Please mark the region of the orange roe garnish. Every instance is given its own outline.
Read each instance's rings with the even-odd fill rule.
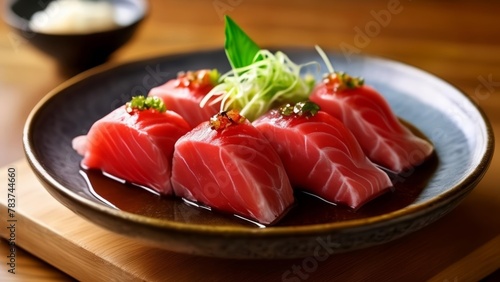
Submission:
[[[216,69],[212,70],[202,69],[204,70],[181,72],[179,72],[178,75],[177,87],[186,87],[192,89],[200,88],[208,85],[212,86],[216,85],[219,78],[220,74]]]
[[[354,77],[349,75],[349,74],[342,72],[335,72],[327,74],[323,79],[323,82],[334,89],[334,91],[341,91],[345,89],[354,89],[360,87],[364,84],[364,79],[360,77]]]
[[[227,111],[224,111],[217,114],[212,117],[209,122],[211,127],[211,129],[215,130],[220,131],[230,126],[240,124],[244,122],[245,122],[246,118],[244,116],[240,115],[238,111],[236,110],[231,110]]]

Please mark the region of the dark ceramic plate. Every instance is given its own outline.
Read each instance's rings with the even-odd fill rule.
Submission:
[[[33,15],[37,12],[45,10],[50,3],[55,0],[32,1],[32,0],[8,0],[4,13],[4,19],[6,23],[24,39],[43,52],[57,60],[63,69],[67,72],[82,70],[98,65],[106,61],[111,54],[130,40],[146,16],[148,8],[148,2],[144,0],[106,0],[116,7],[121,7],[117,10],[121,11],[119,19],[121,25],[113,29],[90,33],[76,34],[67,33],[63,34],[53,34],[35,31],[31,30],[29,23]],[[45,13],[50,16],[52,15],[50,10]]]
[[[303,257],[316,254],[320,251],[343,252],[383,243],[398,238],[432,223],[455,207],[478,183],[486,171],[493,153],[493,133],[485,116],[462,92],[439,78],[416,68],[396,62],[372,57],[350,57],[348,62],[342,54],[329,53],[336,69],[366,77],[366,82],[384,94],[397,114],[417,127],[434,143],[439,161],[436,169],[422,191],[411,204],[391,212],[365,218],[296,226],[281,226],[262,228],[247,225],[220,223],[216,221],[198,219],[195,212],[188,217],[177,217],[157,218],[123,211],[104,202],[93,195],[79,171],[80,158],[71,148],[71,139],[78,135],[85,134],[94,122],[125,102],[133,95],[148,93],[149,89],[175,76],[179,71],[203,68],[217,68],[222,71],[229,69],[223,50],[215,50],[148,59],[117,66],[105,66],[91,70],[68,81],[53,91],[36,106],[26,123],[23,140],[27,157],[33,169],[48,191],[58,200],[76,213],[95,223],[115,232],[142,239],[162,248],[180,252],[210,256],[241,258],[280,258]],[[321,61],[315,50],[292,50],[285,52],[298,63],[314,60]]]

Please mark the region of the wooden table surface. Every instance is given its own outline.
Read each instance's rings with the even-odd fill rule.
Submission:
[[[311,46],[318,43],[322,48],[382,56],[410,64],[435,74],[460,88],[473,98],[489,117],[496,136],[500,136],[500,28],[498,21],[499,1],[399,1],[389,0],[336,2],[319,0],[312,1],[216,0],[210,1],[150,0],[150,13],[133,40],[113,55],[110,62],[123,62],[158,55],[218,47],[222,46],[224,40],[222,14],[229,13],[261,46]],[[426,264],[423,251],[414,255],[422,269],[433,267],[431,278],[437,281],[474,281],[490,275],[498,277],[494,272],[500,267],[500,223],[498,214],[490,214],[500,206],[500,158],[498,153],[493,159],[489,171],[478,186],[456,210],[431,226],[412,235],[411,239],[401,238],[396,244],[404,244],[404,240],[420,240],[429,241],[428,247],[443,248],[438,266]],[[0,113],[0,166],[4,166],[24,158],[21,142],[22,128],[29,111],[47,92],[68,78],[60,73],[54,61],[22,41],[3,22],[0,26],[0,97],[3,107]],[[19,267],[16,275],[9,275],[4,261],[8,246],[5,240],[0,240],[0,281],[66,281],[72,278],[22,250],[17,251]],[[384,265],[379,269],[350,266],[343,270],[354,280],[367,279],[377,272],[391,273],[400,264]],[[474,243],[455,239],[455,232],[466,233]],[[450,233],[446,240],[437,242],[432,235]],[[326,276],[317,277],[311,276],[309,280],[324,280]]]

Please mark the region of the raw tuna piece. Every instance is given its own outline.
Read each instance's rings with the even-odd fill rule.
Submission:
[[[207,205],[217,210],[238,215],[265,224],[271,224],[285,212],[294,202],[293,191],[280,158],[264,136],[247,121],[236,112],[230,111],[217,115],[208,122],[202,123],[177,141],[173,158],[172,183],[175,195]]]
[[[397,116],[393,113],[383,96],[372,88],[364,85],[362,80],[351,77],[344,73],[333,73],[325,77],[324,82],[318,85],[310,96],[310,100],[316,103],[326,112],[341,120],[354,134],[366,154],[372,161],[381,166],[398,173],[405,171],[421,164],[433,153],[433,145],[423,139],[416,136],[398,120]]]
[[[354,209],[358,208],[375,197],[389,190],[392,185],[388,176],[367,158],[352,133],[337,119],[322,111],[314,104],[310,102],[299,103],[294,107],[288,106],[279,110],[273,110],[253,122],[254,126],[268,139],[280,156],[290,180],[293,186],[308,191],[329,201],[346,205]]]
[[[176,113],[171,111],[161,112],[155,109],[131,110],[126,106],[122,106],[94,123],[86,136],[76,137],[73,141],[73,148],[84,157],[81,163],[82,167],[90,169],[99,169],[104,172],[132,183],[148,187],[162,194],[171,194],[172,190],[170,181],[172,156],[176,140],[189,131],[190,127],[184,119]]]
[[[209,119],[220,111],[220,101],[216,102],[210,101],[201,109],[200,103],[204,96],[215,86],[220,75],[216,70],[200,70],[195,72],[186,72],[179,73],[177,78],[168,81],[164,84],[150,90],[149,96],[157,96],[163,99],[163,100],[170,110],[174,111],[181,115],[189,124],[193,128],[200,123]]]

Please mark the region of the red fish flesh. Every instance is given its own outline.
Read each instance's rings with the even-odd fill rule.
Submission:
[[[388,176],[367,158],[352,133],[337,119],[322,111],[313,102],[297,103],[299,111],[282,109],[278,110],[273,110],[253,122],[254,126],[268,139],[280,156],[292,185],[297,188],[303,189],[331,202],[343,204],[355,209],[388,190],[392,185]],[[309,113],[302,110],[311,105],[315,105]]]
[[[358,78],[351,77],[344,73],[333,73],[325,77],[324,81],[315,88],[309,99],[316,103],[326,112],[341,120],[354,134],[367,156],[375,163],[396,173],[400,173],[423,163],[433,152],[433,145],[427,141],[417,136],[401,123],[381,94],[369,86],[364,85],[363,81]]]
[[[199,125],[177,141],[173,158],[172,176],[171,180],[175,195],[209,206],[217,210],[238,215],[263,224],[270,224],[283,215],[294,202],[293,191],[280,158],[263,135],[235,111],[230,111],[216,115],[210,120]]]
[[[164,102],[170,110],[174,111],[181,115],[189,124],[193,129],[200,123],[209,119],[220,111],[220,101],[216,102],[210,101],[201,108],[200,103],[204,96],[216,85],[219,75],[216,70],[200,70],[195,72],[185,72],[179,73],[177,78],[168,81],[164,84],[150,90],[149,96],[156,96],[162,98]]]
[[[90,169],[99,169],[104,172],[132,183],[148,187],[162,194],[173,194],[170,181],[172,157],[175,141],[191,129],[185,120],[175,112],[167,111],[161,113],[152,109],[129,112],[126,106],[122,106],[93,124],[87,135],[78,137],[73,140],[73,148],[83,156],[82,167]]]

